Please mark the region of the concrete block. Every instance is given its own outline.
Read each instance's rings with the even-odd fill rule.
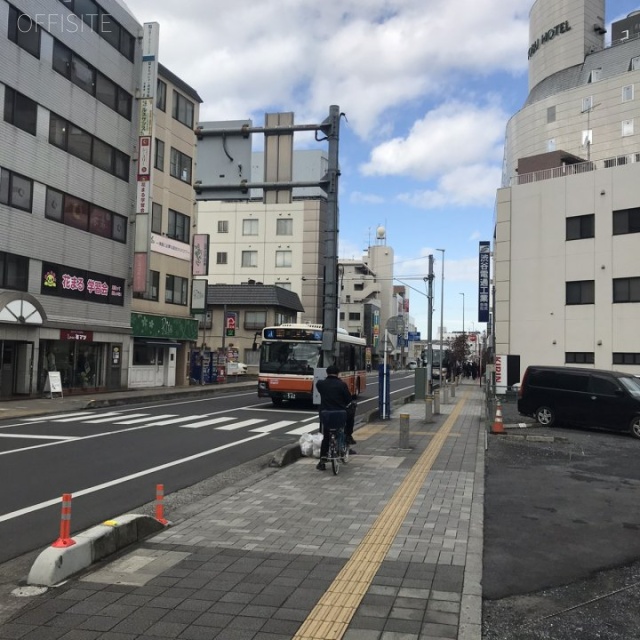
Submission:
[[[92,559],[91,541],[86,538],[77,541],[73,546],[62,548],[48,547],[37,557],[28,575],[27,583],[33,585],[54,586],[80,570],[90,566]]]

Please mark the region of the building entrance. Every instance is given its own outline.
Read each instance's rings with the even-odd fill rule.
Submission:
[[[10,398],[16,395],[29,395],[31,391],[30,373],[33,363],[33,343],[16,341],[0,340],[0,398]]]

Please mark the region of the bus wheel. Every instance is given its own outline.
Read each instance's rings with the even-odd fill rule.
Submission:
[[[279,398],[273,397],[272,400],[273,405],[277,407],[280,407],[283,403],[283,399],[281,398]]]

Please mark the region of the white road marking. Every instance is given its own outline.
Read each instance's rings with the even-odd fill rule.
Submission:
[[[121,412],[110,412],[108,413],[102,414],[101,413],[102,417],[96,419],[86,420],[82,421],[88,424],[98,424],[108,422],[113,422],[115,417],[116,418],[124,417]],[[140,414],[133,414],[136,415],[142,415]]]
[[[285,421],[280,421],[272,424],[248,430],[251,432],[266,433],[273,431],[278,429],[286,427],[296,423],[296,421],[289,421],[283,420]]]
[[[172,418],[166,420],[162,420],[158,422],[152,422],[146,426],[163,426],[175,424],[182,422],[185,422],[190,420],[208,417],[204,415],[191,415],[187,416]]]
[[[24,418],[21,420],[30,422],[52,420],[58,420],[69,417],[86,416],[95,415],[95,410],[90,412],[77,412],[62,414],[57,414],[46,416],[41,416]]]
[[[230,425],[221,426],[216,428],[218,430],[223,430],[230,431],[242,428],[243,427],[267,421],[264,419],[250,419],[241,422]]]
[[[133,416],[145,416],[140,418],[135,419],[119,420],[115,421],[115,424],[122,425],[139,424],[151,420],[158,420],[168,418],[176,417],[176,414],[164,414],[160,415],[146,414],[130,414]]]
[[[60,440],[58,441],[74,440],[79,439],[75,437],[57,436],[34,435],[26,434],[0,434],[0,438],[16,438],[27,439],[50,440]]]
[[[317,423],[308,424],[293,430],[286,432],[288,436],[289,435],[300,435],[311,432],[319,430],[319,422],[315,422]]]
[[[182,428],[199,428],[232,420],[235,418],[229,417],[219,417],[215,418],[209,419],[191,424],[181,425]]]
[[[204,457],[211,455],[235,446],[240,446],[250,441],[264,437],[265,434],[257,434],[243,439],[231,442],[224,445],[183,458],[112,480],[95,486],[70,492],[76,498],[103,490],[138,478],[157,473],[157,472]],[[0,522],[11,520],[33,512],[41,510],[61,503],[61,498],[59,497],[20,509],[0,516]]]

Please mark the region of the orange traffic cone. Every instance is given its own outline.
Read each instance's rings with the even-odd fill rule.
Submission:
[[[503,424],[502,411],[501,407],[501,403],[498,401],[497,403],[495,419],[491,429],[491,432],[495,434],[504,434],[505,432]]]

